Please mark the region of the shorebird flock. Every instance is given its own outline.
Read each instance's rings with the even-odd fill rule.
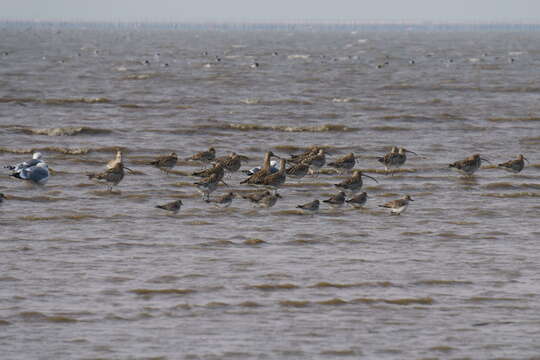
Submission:
[[[334,184],[338,191],[329,198],[321,201],[316,199],[296,207],[306,213],[314,213],[318,211],[322,203],[332,208],[339,208],[347,204],[355,208],[363,208],[367,202],[368,196],[367,192],[360,192],[363,186],[363,179],[367,178],[377,183],[377,179],[354,168],[356,161],[355,155],[350,153],[327,163],[324,147],[312,146],[303,153],[292,155],[287,159],[279,156],[270,151],[265,153],[262,165],[242,171],[247,177],[239,183],[261,188],[251,192],[241,192],[241,197],[259,207],[266,208],[273,207],[281,197],[277,190],[290,178],[301,179],[309,174],[314,177],[319,176],[320,170],[325,165],[334,169],[341,175],[350,174],[341,182]],[[225,173],[233,173],[239,171],[247,158],[233,152],[226,156],[216,157],[216,150],[212,147],[207,150],[199,152],[185,159],[187,161],[192,161],[211,165],[201,170],[193,172],[190,176],[202,178],[192,183],[201,194],[204,202],[222,207],[229,207],[238,194],[233,191],[229,191],[223,195],[212,198],[210,196],[218,187],[220,183],[230,187],[224,180]],[[49,180],[49,169],[40,152],[35,152],[31,160],[15,165],[4,166],[9,170],[12,177],[42,186]],[[134,173],[131,169],[125,166],[122,151],[117,151],[116,157],[105,164],[103,172],[87,174],[88,179],[105,184],[110,191],[123,180],[126,171]],[[407,149],[394,146],[390,152],[376,159],[385,167],[385,174],[391,175],[407,162],[407,153],[417,154]],[[481,168],[482,161],[490,162],[478,153],[450,164],[449,168],[455,169],[465,176],[471,176]],[[169,154],[161,156],[146,164],[155,167],[167,175],[177,165],[178,157],[174,151]],[[389,209],[391,215],[400,215],[407,209],[410,202],[415,201],[407,194],[400,198],[377,206]],[[528,160],[522,155],[518,155],[517,159],[498,164],[498,167],[513,173],[520,173]],[[155,207],[174,214],[178,213],[183,205],[182,199],[169,202]],[[0,203],[9,198],[0,192]],[[279,168],[276,161],[271,158],[279,158]]]

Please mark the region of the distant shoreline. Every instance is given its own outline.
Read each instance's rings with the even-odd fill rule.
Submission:
[[[131,28],[177,30],[225,30],[240,31],[253,30],[298,31],[540,31],[540,23],[528,22],[480,22],[476,23],[462,22],[396,21],[346,21],[332,20],[324,21],[320,20],[278,21],[187,21],[180,22],[152,21],[68,21],[14,20],[0,19],[0,27],[17,28],[15,27],[62,28]]]

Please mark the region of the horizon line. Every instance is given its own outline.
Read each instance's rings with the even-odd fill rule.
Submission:
[[[502,19],[494,20],[480,20],[476,21],[466,20],[440,20],[418,19],[414,20],[408,19],[399,20],[379,19],[366,20],[342,19],[268,19],[264,20],[260,19],[194,19],[172,20],[159,19],[155,20],[146,19],[136,20],[120,20],[64,19],[31,19],[23,18],[19,19],[7,18],[0,18],[0,24],[20,23],[39,24],[73,24],[136,25],[243,25],[323,25],[375,25],[446,26],[450,25],[459,26],[498,25],[505,26],[523,26],[540,25],[540,20],[525,19],[521,20],[506,20]]]

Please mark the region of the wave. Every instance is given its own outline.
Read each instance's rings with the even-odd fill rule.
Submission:
[[[518,189],[529,189],[540,190],[540,184],[529,183],[515,184],[507,182],[500,182],[496,183],[491,183],[484,186],[487,189],[494,190],[499,189],[503,190]]]
[[[353,356],[356,356],[361,354],[362,353],[351,349],[348,349],[344,350],[322,350],[320,353],[321,355],[333,357]]]
[[[120,80],[145,80],[157,77],[159,75],[157,74],[129,74],[131,75],[127,75],[120,78]]]
[[[538,122],[540,121],[540,117],[532,116],[530,117],[519,117],[513,118],[493,117],[487,118],[488,121],[493,122]]]
[[[298,307],[298,308],[302,307],[306,307],[310,305],[311,304],[310,301],[294,300],[281,300],[283,301],[279,301],[279,303],[281,306],[288,307]]]
[[[348,98],[333,98],[332,101],[334,103],[356,103],[360,101],[354,98],[352,98],[346,97]]]
[[[320,282],[310,287],[317,288],[346,288],[369,287],[398,287],[400,286],[387,281],[382,281],[380,282],[366,282],[346,284],[336,283],[324,282]]]
[[[143,296],[166,295],[185,295],[190,294],[195,292],[195,290],[189,289],[147,289],[139,288],[141,289],[137,289],[129,290],[130,293],[134,293],[134,294]]]
[[[426,297],[422,298],[409,298],[393,299],[359,298],[353,300],[350,302],[361,303],[366,303],[370,304],[377,303],[383,303],[395,305],[410,305],[414,304],[427,305],[432,305],[435,301],[430,297]]]
[[[534,86],[509,87],[501,86],[486,87],[472,86],[419,86],[411,84],[392,84],[380,87],[379,89],[383,91],[392,90],[413,90],[425,92],[442,91],[471,92],[504,93],[536,93],[540,92],[540,87]]]
[[[26,134],[33,135],[61,136],[91,135],[101,135],[108,134],[112,133],[112,130],[106,129],[86,127],[69,127],[47,128],[40,129],[26,128],[20,128],[19,131]]]
[[[85,214],[75,214],[75,215],[53,216],[25,216],[18,218],[22,220],[33,221],[49,221],[64,220],[77,221],[89,219],[96,219],[100,217],[98,217],[93,215]],[[57,199],[59,200],[52,200],[54,201],[58,201],[62,199]]]
[[[531,197],[533,198],[540,197],[540,193],[532,192],[518,192],[516,193],[492,193],[482,194],[482,196],[498,198],[522,198]]]
[[[85,97],[77,98],[51,98],[47,99],[31,98],[18,98],[4,97],[0,99],[0,103],[34,103],[50,105],[78,104],[91,104],[110,103],[111,101],[110,99],[101,97],[95,98],[83,98]]]
[[[465,285],[471,285],[474,283],[470,281],[450,280],[440,280],[434,279],[432,280],[423,280],[415,282],[415,285],[439,286],[446,286]]]
[[[271,291],[286,290],[290,290],[299,288],[298,286],[293,284],[286,283],[284,284],[268,284],[254,285],[249,287],[251,288],[264,291]]]
[[[53,315],[49,316],[40,312],[32,311],[28,311],[26,312],[22,312],[17,315],[25,322],[40,322],[63,323],[74,323],[79,321],[71,317],[60,315]]]
[[[411,122],[416,122],[420,121],[427,122],[433,122],[437,120],[433,118],[425,116],[416,115],[400,114],[402,115],[396,114],[398,115],[390,115],[382,116],[381,119],[384,120],[395,120]]]
[[[242,243],[245,245],[258,245],[265,244],[266,242],[266,241],[259,239],[253,238],[251,239],[247,239]]]
[[[209,124],[196,126],[198,129],[209,130],[225,130],[248,131],[266,131],[289,132],[350,132],[357,131],[358,129],[338,124],[324,124],[319,126],[305,127],[297,127],[281,125],[269,126],[265,125],[232,123],[225,123],[223,124]]]
[[[257,98],[248,98],[240,101],[242,103],[248,105],[259,105],[272,106],[276,105],[280,106],[285,105],[313,105],[313,102],[307,100],[297,99],[293,99],[287,98],[283,99],[265,100]]]
[[[47,147],[33,148],[25,148],[19,149],[3,147],[0,147],[0,153],[27,154],[31,154],[37,151],[44,152],[48,152],[59,153],[69,155],[84,155],[92,152],[109,153],[114,153],[118,150],[126,151],[126,148],[121,148],[114,146],[109,146],[97,148],[72,148],[52,146],[45,146]]]

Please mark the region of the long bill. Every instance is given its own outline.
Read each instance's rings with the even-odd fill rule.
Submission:
[[[492,164],[490,161],[484,158],[480,157],[480,160],[488,162],[490,164]]]
[[[368,175],[364,174],[361,174],[364,176],[369,178],[373,180],[377,183],[379,182],[374,178]]]
[[[418,156],[418,154],[412,151],[405,149],[403,150],[406,152],[411,153]]]

